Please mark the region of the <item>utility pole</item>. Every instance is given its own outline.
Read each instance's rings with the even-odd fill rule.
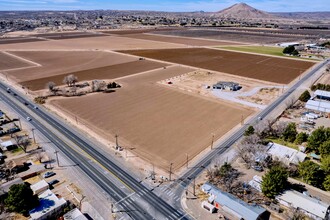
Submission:
[[[117,150],[119,146],[118,143],[118,135],[116,133],[115,137],[116,141],[116,148]]]
[[[32,133],[34,142],[35,145],[36,143],[34,132],[35,129],[33,128],[31,129]]]
[[[82,195],[82,197],[80,201],[79,202],[79,209],[81,212],[82,204],[83,199],[87,196]]]
[[[241,124],[243,127],[244,123],[244,116],[242,114],[241,119]]]
[[[58,155],[58,151],[53,152],[55,153],[58,167],[60,166],[59,163]]]
[[[189,158],[188,153],[186,153],[186,165],[187,169],[188,167]]]
[[[214,133],[212,133],[211,147],[211,151],[213,149],[214,139]]]
[[[22,127],[20,118],[18,118],[20,128],[22,131]]]
[[[172,167],[173,163],[170,163],[169,177],[169,181],[171,181],[172,173]]]
[[[195,197],[195,177],[193,180],[193,194]]]
[[[78,126],[78,121],[77,116],[75,116],[76,123]]]

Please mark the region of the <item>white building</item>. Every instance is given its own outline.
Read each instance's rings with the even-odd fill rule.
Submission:
[[[330,217],[330,208],[329,204],[327,204],[318,200],[293,190],[287,190],[282,194],[276,197],[276,198],[279,202],[281,204],[288,207],[292,207],[298,209],[307,215],[317,220],[328,220]]]
[[[53,219],[56,214],[61,212],[62,208],[66,205],[66,200],[63,198],[59,198],[49,189],[44,192],[38,196],[39,198],[39,202],[40,202],[39,206],[29,211],[30,217],[31,215],[31,220],[40,220]]]
[[[306,154],[294,149],[278,144],[270,142],[267,146],[268,146],[267,154],[271,155],[273,159],[278,159],[284,163],[288,165],[291,164],[299,164],[299,163],[304,161],[307,155]]]
[[[84,214],[80,212],[80,210],[76,208],[72,210],[65,214],[64,214],[63,218],[64,216],[64,220],[88,220],[88,218],[84,216]]]
[[[314,93],[313,97],[309,100],[307,102],[305,105],[305,108],[308,109],[317,111],[321,112],[330,113],[330,92],[321,90],[316,90]]]
[[[38,194],[43,192],[48,189],[49,189],[49,184],[44,180],[42,180],[38,182],[30,186],[30,187],[34,193],[34,194]]]

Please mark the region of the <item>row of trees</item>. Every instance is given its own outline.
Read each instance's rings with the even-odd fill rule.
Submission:
[[[107,84],[105,81],[101,80],[93,80],[92,83],[91,87],[93,92],[102,91],[106,90],[107,89],[118,88],[122,87],[117,83],[115,82],[111,82]],[[76,94],[76,89],[77,91],[76,84],[78,81],[78,77],[72,74],[69,75],[64,77],[63,83],[67,84],[68,87],[71,87],[71,92],[74,94]],[[56,83],[51,81],[46,84],[47,89],[53,94],[56,95],[59,90],[58,89]]]

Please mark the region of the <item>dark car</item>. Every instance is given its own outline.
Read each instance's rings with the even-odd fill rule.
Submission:
[[[47,173],[43,174],[43,178],[48,178],[55,175],[57,173],[51,172],[45,172]]]
[[[60,182],[58,181],[60,180],[55,179],[47,183],[51,186],[54,185]]]

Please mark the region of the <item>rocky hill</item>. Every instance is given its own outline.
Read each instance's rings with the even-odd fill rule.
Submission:
[[[226,18],[246,19],[267,19],[276,18],[276,16],[271,14],[254,8],[244,3],[237,3],[239,4],[235,4],[228,8],[222,10],[218,12],[214,13],[214,16]]]

